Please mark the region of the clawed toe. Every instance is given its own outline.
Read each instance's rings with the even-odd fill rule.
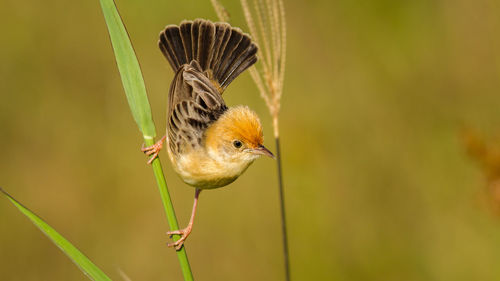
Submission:
[[[145,153],[147,156],[151,156],[147,163],[150,164],[152,163],[155,158],[157,158],[159,153],[163,146],[163,142],[165,141],[166,137],[167,136],[164,136],[157,142],[153,145],[152,146],[144,147],[144,144],[141,148],[141,151]]]
[[[176,251],[180,250],[182,247],[184,243],[185,239],[185,237],[180,237],[182,238],[172,243],[168,243],[167,246],[170,247],[175,247]]]
[[[173,231],[168,231],[166,234],[170,237],[168,238],[172,238],[174,234],[175,235],[182,235],[180,236],[184,235],[184,231],[183,233],[182,230],[177,230]]]
[[[170,243],[167,244],[168,247],[175,247],[176,250],[180,250],[182,247],[186,239],[189,235],[191,232],[191,228],[185,228],[185,229],[170,231],[169,230],[166,234],[171,238],[174,236],[172,235],[181,235],[181,236],[177,241]]]

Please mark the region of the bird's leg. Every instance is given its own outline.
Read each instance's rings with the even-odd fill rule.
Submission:
[[[201,193],[201,189],[196,188],[198,189],[195,190],[195,195],[194,200],[193,207],[190,220],[186,228],[180,230],[168,231],[167,234],[171,237],[176,234],[181,236],[178,240],[172,243],[167,244],[168,247],[175,247],[176,251],[182,248],[184,242],[191,232],[192,230],[195,215],[198,201],[199,194]]]
[[[145,153],[148,156],[152,155],[152,156],[147,163],[150,164],[153,162],[153,161],[158,155],[163,146],[164,141],[165,143],[166,137],[167,136],[163,136],[160,140],[153,145],[152,146],[144,147],[144,143],[141,149],[141,151]]]

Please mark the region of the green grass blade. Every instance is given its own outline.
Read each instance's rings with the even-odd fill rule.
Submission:
[[[152,117],[151,111],[141,70],[132,45],[129,39],[128,34],[113,1],[114,0],[101,0],[100,2],[108,29],[120,75],[127,98],[130,107],[134,118],[145,138],[154,138],[156,132]]]
[[[122,81],[132,113],[143,134],[145,146],[149,146],[154,144],[155,129],[151,115],[151,111],[146,92],[140,67],[127,32],[114,3],[113,0],[100,0],[101,5],[108,29]],[[179,229],[177,221],[159,158],[156,158],[152,163],[154,173],[158,186],[170,229],[175,230]],[[183,276],[186,281],[194,279],[192,273],[185,248],[186,247],[182,247],[177,253]],[[174,239],[179,239],[181,235],[174,235]]]
[[[107,276],[81,252],[67,240],[54,229],[35,214],[3,190],[0,187],[0,192],[4,194],[22,213],[30,219],[35,226],[36,226],[57,246],[82,270],[84,274],[92,280],[112,280]]]

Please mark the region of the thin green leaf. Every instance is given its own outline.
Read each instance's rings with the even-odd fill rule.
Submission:
[[[84,274],[92,280],[112,280],[107,276],[81,252],[67,240],[54,229],[35,214],[3,190],[0,187],[0,192],[4,194],[20,211],[32,221],[35,226],[36,226],[57,246],[81,269]]]
[[[155,129],[151,115],[151,111],[146,92],[140,67],[125,27],[122,22],[113,0],[100,0],[101,5],[104,15],[112,43],[117,63],[130,107],[135,118],[140,127],[144,137],[144,144],[147,146],[154,144]],[[159,158],[156,158],[152,163],[153,169],[163,203],[169,226],[171,230],[178,230],[178,225],[177,221]],[[186,281],[194,280],[189,263],[185,247],[182,247],[177,253],[183,276]],[[179,239],[181,235],[174,235],[174,239]]]
[[[111,40],[122,82],[127,98],[130,107],[134,118],[140,129],[145,139],[154,139],[156,132],[155,127],[152,119],[152,115],[141,70],[132,45],[129,39],[127,32],[113,1],[114,0],[100,0],[101,5]]]

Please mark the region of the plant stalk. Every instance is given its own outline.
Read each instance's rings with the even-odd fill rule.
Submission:
[[[280,202],[281,220],[282,235],[283,247],[284,260],[285,274],[285,280],[290,281],[290,272],[289,257],[288,240],[286,222],[286,218],[284,196],[283,181],[282,172],[281,157],[280,144],[280,140],[279,136],[275,136],[276,150],[276,156],[278,176],[278,182]]]
[[[113,0],[100,0],[103,13],[109,33],[115,57],[127,99],[133,116],[143,136],[145,145],[150,146],[154,144],[154,137],[156,132],[147,95],[143,77],[140,67],[128,34],[119,13]],[[178,225],[173,207],[159,158],[155,158],[152,164],[153,171],[157,182],[169,225],[171,230],[178,230]],[[183,246],[177,253],[183,275],[185,281],[193,281],[193,276],[190,267],[185,248]],[[179,239],[179,234],[173,237]]]
[[[165,211],[170,230],[178,230],[179,228],[175,213],[164,175],[159,157],[156,157],[151,164],[153,169],[154,174],[156,179]],[[190,281],[194,280],[185,248],[183,245],[180,250],[176,251],[180,264],[183,276],[185,281]],[[154,139],[145,139],[145,145],[150,146],[154,144]],[[175,241],[180,238],[180,235],[174,235],[173,237]]]

